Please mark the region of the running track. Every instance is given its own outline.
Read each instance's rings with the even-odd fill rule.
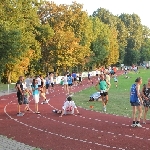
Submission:
[[[55,86],[55,91],[51,91],[47,98],[51,98],[48,104],[39,104],[40,115],[34,114],[34,102],[31,98],[30,107],[32,111],[27,112],[23,117],[16,117],[17,103],[16,94],[13,94],[0,97],[0,134],[5,135],[9,138],[13,138],[18,141],[32,146],[41,148],[43,150],[132,150],[136,149],[137,150],[141,149],[148,150],[150,149],[150,126],[149,122],[141,128],[134,128],[130,127],[131,123],[132,123],[131,119],[126,117],[113,115],[97,112],[90,110],[86,110],[82,108],[79,108],[81,115],[72,115],[64,116],[61,118],[56,114],[52,113],[52,110],[55,108],[61,109],[63,103],[66,98],[63,88],[60,85]],[[87,85],[87,81],[84,81],[84,86],[79,86],[74,88],[73,92],[77,92],[88,87],[92,85]],[[21,108],[24,109],[24,106]]]

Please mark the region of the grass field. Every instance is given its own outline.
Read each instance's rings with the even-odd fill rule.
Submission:
[[[142,85],[145,83],[147,83],[148,78],[150,78],[150,70],[148,70],[140,69],[138,74],[137,74],[134,72],[132,72],[128,73],[129,78],[127,79],[124,78],[124,75],[118,76],[118,88],[115,87],[115,84],[113,78],[111,78],[111,87],[109,91],[109,101],[107,105],[107,113],[111,114],[115,114],[120,115],[131,117],[132,113],[132,109],[130,105],[129,99],[130,89],[131,86],[134,82],[137,77],[142,77],[143,81],[143,83],[141,86],[141,91],[142,89]],[[80,106],[87,109],[91,109],[90,106],[93,106],[93,110],[102,112],[103,109],[102,104],[100,101],[95,101],[89,102],[89,98],[91,94],[92,94],[97,91],[96,90],[94,86],[93,86],[89,88],[75,94],[74,94],[73,98],[76,103],[77,106]],[[150,118],[150,114],[149,112],[147,118]]]
[[[8,91],[8,84],[0,84],[0,92],[4,91]],[[9,89],[11,89],[9,90],[14,89],[15,85],[13,84],[9,84]]]

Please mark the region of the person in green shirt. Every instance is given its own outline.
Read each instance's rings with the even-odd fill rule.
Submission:
[[[107,82],[105,78],[105,76],[106,75],[102,74],[100,75],[100,79],[95,86],[96,90],[99,91],[102,99],[103,109],[104,112],[106,112],[106,107],[108,100],[108,91],[110,87],[110,83]],[[99,89],[98,87],[99,84]]]

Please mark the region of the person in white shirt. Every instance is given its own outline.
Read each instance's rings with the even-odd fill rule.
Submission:
[[[41,78],[40,77],[36,77],[38,78],[36,79],[38,83],[38,87],[41,87]]]
[[[68,81],[68,79],[67,74],[65,74],[63,79],[64,89],[67,93],[66,94],[66,95],[69,94]]]
[[[31,80],[30,76],[26,76],[28,77],[25,79],[26,86],[27,88],[31,93],[32,90],[32,86],[31,88],[32,82],[32,78]]]
[[[74,101],[72,101],[72,98],[70,96],[66,98],[68,99],[65,101],[63,107],[62,105],[62,110],[53,110],[54,113],[61,114],[59,117],[63,117],[61,116],[69,114],[74,114],[74,108],[79,116],[79,112],[76,105]]]

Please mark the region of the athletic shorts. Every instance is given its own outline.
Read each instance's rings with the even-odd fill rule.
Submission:
[[[35,103],[39,103],[39,94],[35,95],[33,95],[33,99],[35,100]]]
[[[23,104],[29,104],[29,100],[28,99],[24,97]]]
[[[22,105],[23,101],[23,95],[19,92],[17,92],[18,104],[21,105]]]
[[[144,107],[150,107],[150,100],[144,100],[143,103]]]
[[[49,87],[49,84],[46,84],[46,89],[50,88]]]
[[[132,101],[131,106],[140,106],[141,105],[140,102],[133,102]]]
[[[82,78],[80,76],[79,78],[79,82],[82,82]]]
[[[54,87],[54,83],[51,83],[51,86]]]
[[[75,79],[74,77],[74,81],[77,81],[76,77]]]
[[[108,92],[104,92],[99,94],[102,96],[104,96],[108,95]]]
[[[72,82],[71,84],[68,84],[68,86],[72,86]]]

